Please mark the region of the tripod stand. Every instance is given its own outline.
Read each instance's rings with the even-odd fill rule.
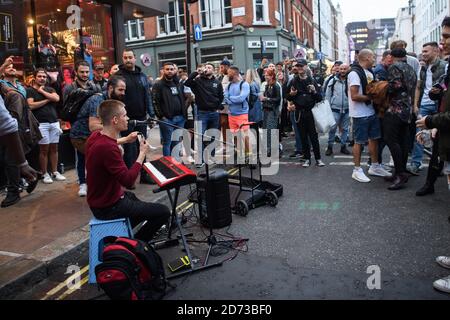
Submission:
[[[203,188],[197,185],[197,200],[199,208],[200,218],[202,212],[206,211],[207,217],[207,226],[209,229],[209,234],[206,240],[199,241],[197,240],[188,240],[188,242],[197,243],[204,243],[208,244],[208,249],[203,266],[207,266],[213,249],[214,247],[235,242],[248,241],[250,239],[235,239],[227,241],[223,240],[218,241],[214,233],[213,228],[215,227],[215,223],[211,210],[215,209],[213,205],[210,209],[209,206],[213,201],[218,199],[211,199],[210,196],[218,193],[229,200],[229,190],[228,185],[221,185],[222,189],[224,189],[228,192],[224,193],[216,190],[213,186],[211,182],[211,178],[208,161],[205,161],[206,174]],[[230,217],[229,223],[226,218],[225,226],[226,225],[231,223],[231,209],[228,204],[228,208]],[[216,210],[215,214],[219,214],[218,211],[227,213],[227,208],[220,207],[220,210]],[[228,181],[228,175],[220,177]],[[212,178],[213,180],[221,175],[217,172],[217,176]],[[203,205],[205,203],[207,208]],[[203,190],[202,192],[200,188]]]

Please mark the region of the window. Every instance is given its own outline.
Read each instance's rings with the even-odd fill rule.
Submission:
[[[127,21],[124,25],[125,35],[125,41],[127,42],[132,41],[141,40],[145,39],[144,26],[144,20],[140,19],[136,20],[131,20]]]
[[[159,67],[162,68],[163,64],[167,62],[171,62],[176,64],[178,68],[181,68],[186,69],[186,58],[185,51],[177,51],[175,52],[161,53],[158,55],[159,61]]]
[[[286,28],[285,23],[285,4],[284,0],[279,0],[279,4],[280,22],[280,26],[285,29]]]
[[[158,17],[157,22],[158,20],[158,35],[169,35],[174,34],[181,33],[185,32],[184,9],[184,4],[183,0],[177,0],[169,2],[169,10],[168,14]]]
[[[224,47],[203,48],[200,50],[201,54],[201,63],[212,63],[216,65],[219,65],[225,58],[232,63],[233,63],[233,52],[232,46],[222,46]]]
[[[254,24],[268,24],[270,23],[269,19],[268,10],[268,4],[267,0],[254,0]]]
[[[226,27],[231,26],[232,20],[232,13],[231,0],[200,0],[200,12],[201,24],[203,28],[215,28]]]

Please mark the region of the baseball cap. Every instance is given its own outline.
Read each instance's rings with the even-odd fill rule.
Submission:
[[[338,60],[334,62],[333,66],[339,66],[343,64],[343,62]]]
[[[304,59],[297,59],[297,61],[296,59],[297,65],[304,66],[308,65],[308,62]]]
[[[229,60],[224,60],[219,64],[222,65],[231,66],[231,62],[230,64]]]

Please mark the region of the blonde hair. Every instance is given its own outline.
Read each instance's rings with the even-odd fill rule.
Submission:
[[[256,70],[252,69],[248,69],[246,73],[245,81],[250,84],[253,82],[255,82],[259,87],[261,84],[261,80]]]

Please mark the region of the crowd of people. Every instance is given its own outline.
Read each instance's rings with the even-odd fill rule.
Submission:
[[[86,197],[94,215],[100,219],[110,219],[122,216],[130,217],[134,226],[144,220],[152,220],[140,235],[147,240],[166,222],[170,213],[166,207],[143,202],[124,189],[133,190],[136,182],[153,183],[141,166],[149,149],[147,142],[147,123],[158,122],[163,155],[170,156],[179,144],[172,136],[176,128],[194,129],[195,121],[201,125],[200,134],[210,129],[221,129],[223,142],[227,142],[227,129],[235,134],[248,131],[250,124],[268,131],[267,145],[261,146],[271,157],[274,145],[279,153],[285,152],[282,142],[291,131],[295,138],[295,148],[288,157],[300,161],[305,169],[313,165],[311,150],[317,167],[325,167],[313,110],[318,103],[327,100],[336,123],[329,132],[325,152],[326,158],[335,154],[334,144],[338,144],[340,153],[353,156],[355,166],[350,177],[361,184],[371,182],[361,166],[363,149],[367,148],[370,156],[368,176],[382,177],[389,183],[388,189],[393,191],[403,189],[412,175],[419,175],[425,153],[431,155],[425,184],[415,195],[422,196],[432,194],[438,177],[445,174],[450,188],[450,93],[447,89],[450,78],[447,59],[450,54],[450,17],[442,22],[442,41],[425,43],[419,55],[407,52],[407,42],[394,41],[377,66],[375,53],[368,49],[360,50],[351,65],[336,60],[326,80],[304,59],[289,59],[275,64],[263,59],[259,68],[242,71],[225,58],[217,71],[215,65],[208,63],[197,66],[195,72],[188,74],[169,61],[163,64],[158,78],[152,80],[137,66],[135,53],[127,48],[123,53],[123,64],[112,67],[106,80],[102,63],[94,64],[94,78],[90,81],[91,65],[85,61],[77,61],[74,68],[75,76],[72,83],[61,86],[60,93],[48,85],[48,76],[45,69],[37,68],[28,87],[19,82],[11,57],[0,66],[0,121],[1,161],[7,180],[7,194],[0,206],[7,207],[19,202],[22,190],[32,193],[39,180],[46,184],[67,180],[58,170],[58,143],[62,132],[59,119],[61,105],[77,110],[71,121],[70,138],[76,152],[76,168],[80,197]],[[181,148],[192,160],[191,151],[200,155],[195,166],[199,169],[206,165],[202,155],[207,143],[203,142],[198,151],[190,146]],[[450,293],[450,277],[435,282],[436,288]],[[438,264],[450,269],[450,257],[438,257]],[[251,156],[248,138],[244,142],[246,156]],[[389,150],[392,166],[386,163],[386,146]],[[279,132],[276,142],[271,140],[273,129]],[[225,154],[227,148],[221,147],[214,152]],[[98,156],[107,153],[108,157]]]

